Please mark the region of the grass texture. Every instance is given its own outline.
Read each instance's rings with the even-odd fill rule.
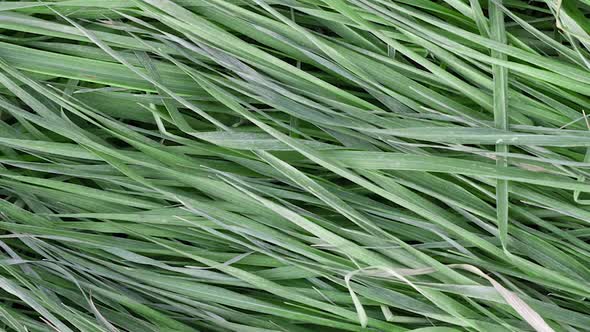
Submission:
[[[342,331],[491,332],[590,332],[590,182],[590,120],[590,0],[55,0],[0,2],[0,331],[116,332],[205,331],[268,332]]]

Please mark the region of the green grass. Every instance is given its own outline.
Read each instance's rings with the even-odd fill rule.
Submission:
[[[276,332],[332,331],[499,332],[590,332],[590,161],[590,20],[589,0],[98,0],[0,1],[0,331],[120,332],[199,331]]]

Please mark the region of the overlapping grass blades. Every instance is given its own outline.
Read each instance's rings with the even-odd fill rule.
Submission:
[[[0,317],[1,329],[9,331],[399,331],[442,332],[465,331],[590,331],[590,260],[588,192],[590,133],[586,115],[590,104],[589,1],[445,0],[114,0],[0,1]]]

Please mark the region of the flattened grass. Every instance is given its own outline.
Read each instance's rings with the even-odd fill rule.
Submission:
[[[590,260],[588,191],[590,134],[586,114],[590,108],[589,1],[459,0],[291,0],[287,1],[159,0],[102,1],[54,0],[45,2],[7,1],[0,3],[0,326],[7,331],[405,331],[428,332],[479,331],[590,331]]]

